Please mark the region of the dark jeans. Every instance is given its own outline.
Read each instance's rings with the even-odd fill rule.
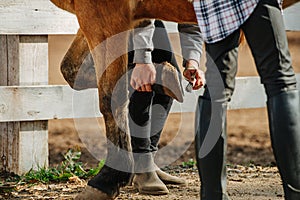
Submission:
[[[153,92],[134,92],[131,97],[129,106],[130,118],[130,127],[132,142],[132,148],[134,153],[149,153],[157,151],[157,147],[163,127],[167,117],[172,104],[173,99],[170,97],[165,95],[157,94]]]
[[[131,135],[132,143],[132,148],[134,153],[148,153],[152,152],[157,151],[157,147],[158,143],[165,121],[167,117],[173,101],[171,97],[161,94],[157,94],[154,92],[144,92],[132,91],[132,88],[129,88],[130,92],[129,111],[129,126]],[[152,52],[152,59],[153,63],[161,63],[165,61],[170,63],[179,70],[178,65],[172,52],[172,48],[167,33],[163,24],[161,21],[155,21],[155,29],[153,37],[153,41],[154,49]],[[133,54],[129,54],[129,64],[132,60]],[[134,67],[132,64],[129,68],[130,69]]]
[[[277,0],[261,0],[252,14],[246,22],[236,31],[222,41],[211,44],[206,44],[207,58],[207,73],[206,71],[207,86],[211,93],[220,93],[220,83],[224,83],[225,92],[222,94],[226,101],[230,101],[235,85],[235,78],[237,70],[237,64],[238,50],[240,35],[240,31],[243,31],[252,53],[261,81],[265,88],[268,98],[276,95],[285,90],[295,89],[296,85],[296,80],[293,69],[291,65],[291,60],[281,12]],[[208,91],[206,90],[204,97],[209,98]],[[212,94],[219,99],[220,94]],[[215,72],[219,72],[217,78]],[[221,77],[221,81],[216,81],[216,79],[220,80]]]

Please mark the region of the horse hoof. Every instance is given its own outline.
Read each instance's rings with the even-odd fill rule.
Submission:
[[[167,62],[164,62],[159,64],[155,64],[157,75],[156,84],[153,85],[152,89],[156,92],[160,94],[164,94],[171,97],[181,103],[183,102],[183,92],[181,84],[181,80],[179,76],[179,73],[174,66]]]
[[[75,197],[75,200],[112,200],[116,198],[110,196],[103,192],[97,189],[90,186],[86,186],[86,188],[79,194]]]

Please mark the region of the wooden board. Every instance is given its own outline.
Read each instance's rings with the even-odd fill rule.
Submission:
[[[59,34],[76,34],[79,27],[77,20],[75,15],[69,13],[58,8],[48,0],[0,0],[0,34],[38,35]]]
[[[18,173],[21,174],[26,172],[32,169],[36,170],[40,167],[48,167],[48,121],[38,120],[40,121],[30,121],[20,122],[20,128],[18,133],[18,137],[19,143],[18,148],[19,152],[18,156]],[[19,81],[19,85],[35,85],[48,84],[48,36],[20,36],[19,43]],[[45,107],[48,105],[44,105]]]
[[[19,168],[19,164],[18,160],[19,156],[19,138],[20,122],[5,122],[0,124],[0,158],[1,156],[0,165],[1,169],[7,171],[18,172]],[[1,64],[0,71],[1,69],[0,80],[1,80],[0,84],[5,86],[10,85],[19,85],[19,56],[18,58],[19,50],[19,36],[13,35],[9,36],[5,35],[1,35],[0,38],[1,43],[0,50],[0,54]],[[4,108],[0,106],[2,110]]]
[[[300,31],[300,21],[299,23],[300,15],[300,2],[292,6],[285,9],[283,13],[284,19],[286,30],[293,31]]]
[[[97,117],[101,116],[99,111],[98,96],[97,89],[90,89],[82,91],[75,91],[68,86],[18,86],[14,87],[0,87],[0,107],[2,107],[2,111],[0,111],[0,121],[25,121],[44,120],[53,119],[74,118]]]
[[[23,174],[31,169],[36,169],[40,167],[48,166],[48,122],[39,120],[35,122],[33,121],[20,122],[16,119],[9,122],[0,122],[0,165],[1,169],[19,174]],[[48,84],[48,49],[47,36],[31,36],[1,35],[0,40],[1,44],[0,49],[0,58],[2,61],[0,70],[6,72],[0,74],[1,83],[2,87],[20,87],[19,84],[30,85]],[[0,113],[5,112],[7,107],[4,103],[4,99],[8,96],[4,96],[0,100]],[[13,112],[19,112],[14,109],[18,103],[16,98],[11,98],[12,104],[8,107],[13,108]],[[16,90],[12,96],[17,97]]]
[[[15,121],[22,121],[45,120],[53,119],[78,118],[101,117],[101,113],[99,112],[98,95],[97,89],[91,89],[80,91],[75,91],[68,86],[56,85],[58,86],[30,86],[0,87],[0,122]],[[266,99],[263,87],[258,77],[238,77],[236,83],[236,89],[229,105],[229,109],[254,108],[265,107]],[[184,99],[184,103],[180,103],[174,102],[171,112],[194,112],[198,96],[203,92],[201,90],[191,93],[185,93]],[[300,74],[297,73],[298,85],[300,81]],[[187,82],[183,82],[184,87]]]

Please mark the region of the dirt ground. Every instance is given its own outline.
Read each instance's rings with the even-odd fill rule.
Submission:
[[[228,110],[228,191],[233,200],[243,200],[252,199],[259,200],[278,199],[283,199],[283,194],[280,179],[275,164],[269,139],[267,115],[266,108],[260,109],[234,110]],[[177,166],[194,157],[193,134],[193,126],[194,116],[192,112],[189,114],[171,114],[167,120],[160,143],[160,147],[167,146],[169,142],[178,137],[180,142],[176,142],[172,147],[167,149],[159,159],[168,161],[169,165],[168,172],[184,178],[188,181],[188,187],[182,188],[174,186],[169,186],[170,194],[165,196],[155,196],[139,195],[135,189],[131,187],[127,187],[123,189],[118,199],[141,199],[145,200],[152,199],[199,199],[199,187],[200,183],[196,169],[184,169]],[[83,153],[82,160],[88,166],[95,166],[100,158],[105,158],[105,142],[102,133],[99,138],[99,132],[104,133],[102,119],[86,119],[78,120],[68,119],[66,120],[53,120],[49,122],[49,135],[50,165],[54,166],[62,161],[64,153],[70,148],[77,146],[81,147]],[[20,197],[25,200],[31,193],[30,199],[70,199],[76,195],[84,186],[84,182],[80,184],[70,182],[69,184],[40,186],[37,189],[33,188],[21,188],[14,198]],[[59,73],[59,63],[67,49],[72,39],[72,36],[53,36],[49,38],[50,50],[50,78],[49,82],[52,84],[60,84],[65,83]],[[257,75],[251,56],[247,47],[243,46],[241,50],[239,62],[240,66],[238,73],[239,76],[250,76]],[[299,57],[300,43],[300,33],[288,33],[289,37],[290,47],[293,59],[293,65],[298,67],[295,72],[300,72],[300,61]],[[177,42],[173,45],[178,47]],[[185,121],[182,123],[183,116]],[[84,146],[87,145],[89,150]]]
[[[281,188],[280,178],[277,171],[276,167],[262,167],[253,165],[245,166],[238,165],[234,167],[229,166],[228,171],[228,193],[232,200],[283,200],[283,192]],[[167,170],[169,173],[186,179],[188,184],[186,187],[182,187],[167,185],[170,192],[168,195],[159,196],[147,195],[142,195],[132,186],[127,186],[120,191],[120,194],[117,199],[130,200],[180,200],[184,199],[191,200],[195,200],[199,199],[199,186],[198,171],[194,168],[185,169],[175,166]],[[28,200],[37,199],[54,199],[67,200],[72,199],[83,189],[87,182],[83,180],[78,180],[76,181],[71,181],[66,184],[63,183],[59,184],[42,184],[31,186],[26,185],[24,186],[19,186],[16,191],[11,193],[9,196],[7,195],[0,194],[0,199],[5,199],[9,200],[18,199],[24,199]]]

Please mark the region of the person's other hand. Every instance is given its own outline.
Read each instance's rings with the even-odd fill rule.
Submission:
[[[199,89],[204,86],[206,82],[204,73],[203,71],[199,69],[198,64],[197,62],[193,60],[189,60],[187,63],[186,67],[185,65],[185,70],[183,71],[183,75],[188,82],[192,83],[193,87],[193,90],[195,90]]]
[[[131,75],[130,85],[136,90],[142,92],[150,92],[152,91],[151,84],[152,86],[155,82],[156,78],[156,71],[154,66],[151,62],[151,64],[135,64],[137,65],[133,68],[132,77]]]

